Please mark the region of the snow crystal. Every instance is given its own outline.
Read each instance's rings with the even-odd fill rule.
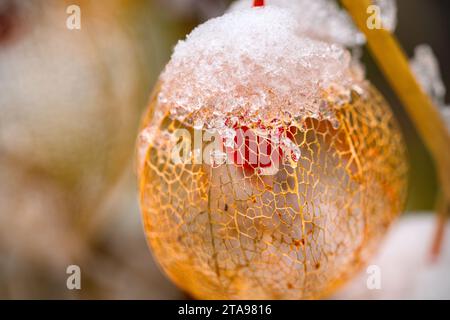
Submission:
[[[410,64],[417,80],[423,89],[441,109],[442,115],[448,126],[450,129],[450,106],[445,106],[445,101],[446,89],[441,76],[439,63],[430,46],[423,44],[415,47],[414,57],[411,59]]]
[[[312,38],[349,47],[356,47],[365,44],[365,36],[360,32],[354,24],[352,19],[345,10],[340,8],[335,0],[266,0],[266,6],[274,6],[290,10],[299,23],[298,32]],[[375,0],[373,3],[379,7],[382,22],[384,27],[391,31],[395,30],[397,22],[397,5],[395,0]],[[250,8],[252,4],[253,0],[240,0],[233,3],[230,7],[229,11],[235,11]]]
[[[172,116],[180,120],[193,123],[199,119],[208,126],[219,123],[238,117],[250,122],[272,119],[283,119],[287,113],[295,117],[321,117],[331,119],[334,115],[332,108],[320,108],[324,100],[337,103],[347,96],[353,86],[363,81],[362,74],[351,62],[350,53],[341,46],[307,38],[298,34],[299,24],[289,11],[274,7],[263,7],[233,12],[207,22],[197,28],[176,46],[170,62],[161,76],[161,91],[159,95],[160,107],[171,112]]]
[[[393,31],[396,29],[397,23],[397,4],[396,0],[375,0],[372,2],[380,8],[380,10],[381,20],[384,28],[388,30]]]
[[[266,0],[266,6],[274,6],[284,8],[290,10],[298,23],[297,31],[311,38],[333,43],[335,43],[351,47],[364,44],[365,38],[363,34],[359,32],[354,25],[350,16],[345,11],[340,9],[335,1],[323,0],[317,0],[313,1],[309,0]],[[241,0],[233,3],[228,11],[235,11],[245,9],[251,7],[253,0]]]
[[[414,57],[410,60],[411,67],[415,75],[417,80],[421,85],[425,92],[428,93],[437,104],[442,105],[445,99],[446,89],[442,80],[438,61],[433,52],[430,46],[423,44],[416,47],[414,53]]]
[[[442,113],[443,117],[447,124],[447,126],[449,129],[450,131],[450,106],[448,105],[444,107],[443,107],[441,111],[442,111]]]

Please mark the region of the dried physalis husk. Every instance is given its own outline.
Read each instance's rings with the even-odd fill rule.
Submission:
[[[293,299],[322,297],[332,292],[337,286],[356,273],[375,249],[390,223],[402,210],[406,184],[406,165],[403,141],[390,109],[382,97],[362,76],[363,72],[353,65],[349,54],[343,47],[310,39],[298,34],[298,24],[287,10],[266,7],[235,12],[210,21],[199,27],[178,45],[153,94],[138,142],[138,165],[141,205],[147,238],[156,258],[170,278],[180,287],[197,298]]]

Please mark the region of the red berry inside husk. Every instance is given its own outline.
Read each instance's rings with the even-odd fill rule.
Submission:
[[[241,166],[247,172],[253,172],[257,169],[266,168],[277,166],[281,163],[286,150],[284,150],[280,141],[283,136],[295,142],[295,135],[297,128],[293,126],[286,128],[279,128],[275,130],[269,130],[265,128],[253,129],[247,126],[236,126],[235,129],[236,134],[234,138],[234,147],[225,146],[226,153],[235,165]]]
[[[253,6],[256,7],[262,7],[266,4],[264,2],[266,1],[262,0],[254,0]]]

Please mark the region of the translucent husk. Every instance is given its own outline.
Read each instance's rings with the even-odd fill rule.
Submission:
[[[175,129],[184,129],[190,132],[201,129],[187,126],[165,113],[160,116],[161,107],[158,103],[159,84],[155,91],[143,123],[143,128],[155,127],[151,135],[141,135],[138,145],[140,201],[147,240],[160,266],[174,283],[196,298],[211,299],[310,299],[328,296],[359,271],[377,247],[387,228],[403,207],[406,184],[406,165],[403,140],[390,108],[375,88],[368,84],[361,95],[354,92],[351,101],[343,106],[333,106],[340,125],[335,129],[328,120],[306,119],[293,125],[297,128],[292,138],[301,150],[301,157],[296,165],[280,164],[278,172],[269,176],[262,176],[256,171],[250,171],[233,162],[215,166],[204,163],[175,163],[170,159]]]

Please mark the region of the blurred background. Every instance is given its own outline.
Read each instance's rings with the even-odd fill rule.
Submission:
[[[164,299],[186,297],[163,276],[154,262],[146,245],[140,219],[134,170],[134,143],[137,135],[140,116],[145,109],[152,87],[170,56],[173,46],[197,25],[209,18],[223,14],[231,2],[225,0],[0,0],[0,298]],[[416,45],[428,43],[439,60],[444,84],[450,88],[450,2],[443,0],[398,0],[398,22],[396,34],[409,56],[413,55]],[[430,157],[417,133],[368,53],[364,50],[363,58],[368,78],[380,89],[393,108],[406,139],[410,162],[410,181],[407,211],[433,211],[437,190],[436,174]],[[67,265],[79,265],[82,273],[82,289],[71,291],[66,288]],[[66,27],[67,7],[74,4],[81,8],[81,30],[71,30]]]

